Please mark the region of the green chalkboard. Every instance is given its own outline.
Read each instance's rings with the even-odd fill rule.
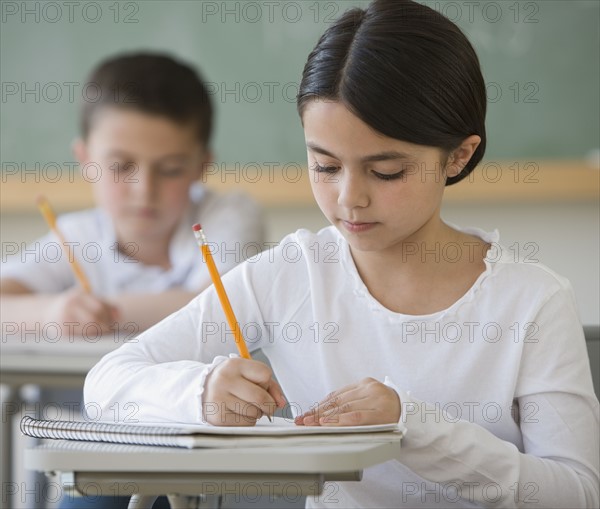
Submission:
[[[324,29],[345,9],[368,2],[346,1],[162,1],[2,1],[1,36],[1,163],[31,167],[37,163],[71,161],[70,143],[77,134],[77,109],[82,97],[83,79],[99,60],[117,52],[146,49],[166,51],[199,67],[209,81],[218,113],[214,144],[219,162],[305,162],[303,138],[294,100],[304,61]],[[599,121],[599,30],[600,4],[597,0],[481,1],[455,1],[436,0],[422,2],[444,13],[462,27],[476,47],[482,63],[490,101],[488,120],[488,158],[584,158],[599,145],[600,132]]]

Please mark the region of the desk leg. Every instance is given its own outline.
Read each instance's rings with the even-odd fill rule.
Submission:
[[[151,509],[155,502],[158,497],[157,496],[141,495],[133,495],[130,500],[128,505],[128,509]]]
[[[2,417],[0,439],[1,459],[0,472],[1,491],[0,508],[5,509],[14,507],[13,498],[17,491],[17,487],[13,484],[13,466],[12,462],[13,450],[13,416],[18,403],[17,391],[12,387],[8,385],[0,385],[1,397],[1,419]]]
[[[222,497],[220,496],[204,496],[206,495],[192,496],[171,494],[167,496],[171,509],[221,509]]]

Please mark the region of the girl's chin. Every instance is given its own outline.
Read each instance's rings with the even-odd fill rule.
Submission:
[[[369,252],[375,252],[384,251],[388,247],[385,242],[382,241],[381,238],[361,238],[353,234],[343,231],[341,231],[342,236],[344,237],[350,247],[352,251]]]

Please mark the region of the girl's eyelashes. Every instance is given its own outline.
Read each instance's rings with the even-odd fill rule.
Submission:
[[[388,181],[391,180],[395,180],[401,178],[405,175],[405,170],[402,170],[398,172],[393,174],[383,174],[373,171],[373,174],[379,179]]]
[[[311,169],[316,172],[323,173],[327,173],[332,174],[338,171],[338,167],[332,166],[322,166],[315,162]]]
[[[383,174],[372,170],[372,174],[376,176],[378,179],[386,181],[395,180],[401,178],[403,178],[405,174],[405,170],[402,170],[393,174]],[[339,168],[335,166],[323,166],[315,162],[311,169],[316,172],[322,173],[333,174],[337,172]]]

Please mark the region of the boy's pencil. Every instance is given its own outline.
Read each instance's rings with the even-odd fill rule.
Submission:
[[[223,285],[208,244],[200,224],[195,224],[193,227],[194,234],[201,249],[204,260],[208,267],[209,272],[228,322],[230,327],[234,333],[234,337],[240,356],[246,359],[251,359],[251,358],[244,339],[241,333],[240,328]]]
[[[75,259],[69,251],[64,237],[56,225],[56,217],[47,199],[43,196],[39,196],[37,199],[37,206],[50,228],[59,239],[75,276],[85,291],[91,294],[91,286],[85,274]]]

